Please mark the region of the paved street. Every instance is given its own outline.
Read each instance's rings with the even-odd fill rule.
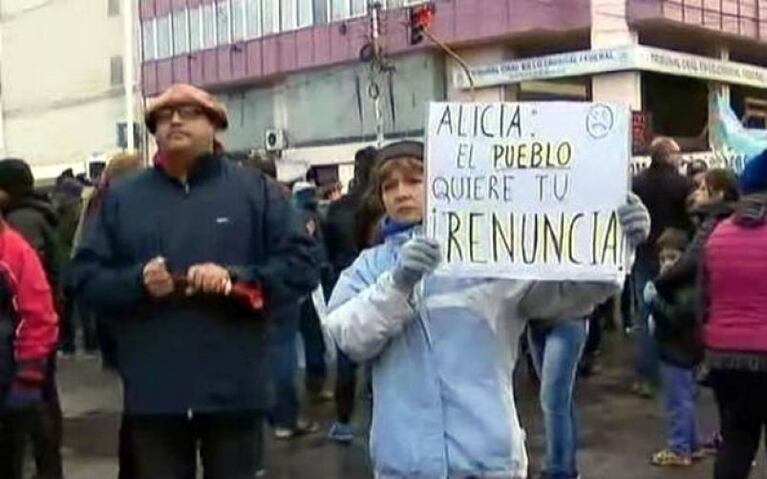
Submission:
[[[650,453],[662,443],[662,421],[659,403],[634,398],[627,393],[630,382],[628,352],[631,347],[629,341],[614,334],[609,335],[603,353],[603,369],[599,375],[580,382],[578,396],[583,449],[579,459],[584,479],[699,479],[711,477],[712,459],[684,471],[670,471],[654,469],[647,463]],[[62,362],[60,380],[66,417],[65,458],[68,479],[110,479],[116,477],[115,453],[119,408],[119,387],[115,378],[101,372],[96,360],[76,359]],[[277,443],[269,440],[266,462],[268,479],[369,478],[364,439],[359,439],[352,447],[340,447],[327,442],[321,435],[292,442]],[[543,440],[535,390],[522,367],[519,372],[518,391],[522,420],[529,433],[528,441],[534,469],[542,454]],[[702,430],[709,433],[712,425],[713,405],[709,390],[701,393]],[[328,405],[314,410],[325,426],[331,421],[332,407]],[[754,478],[764,478],[763,468]]]

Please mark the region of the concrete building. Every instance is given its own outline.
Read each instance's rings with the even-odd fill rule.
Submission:
[[[174,82],[190,82],[216,91],[230,109],[232,129],[223,137],[230,150],[264,149],[266,134],[283,149],[281,158],[316,165],[348,165],[356,148],[375,141],[376,123],[373,93],[380,94],[386,139],[422,135],[427,102],[435,99],[513,101],[560,99],[622,102],[633,108],[640,128],[678,138],[688,152],[709,150],[707,133],[709,94],[717,91],[729,96],[736,112],[751,126],[765,128],[767,102],[767,0],[437,0],[432,33],[459,53],[471,69],[476,87],[472,93],[466,76],[454,61],[429,40],[414,46],[409,43],[408,7],[418,1],[386,0],[381,27],[383,45],[393,68],[373,75],[369,64],[359,60],[371,31],[365,0],[143,0],[140,7],[143,43],[142,86],[146,95],[156,94]],[[340,167],[341,179],[348,177],[349,167]],[[328,174],[339,169],[329,166]]]
[[[133,75],[125,60],[127,30],[129,41],[135,28],[127,28],[125,21],[135,17],[126,6],[134,6],[130,0],[3,0],[0,12],[0,56],[2,93],[0,97],[0,155],[21,157],[31,162],[37,178],[44,181],[54,178],[66,168],[73,168],[77,173],[85,170],[88,158],[104,156],[117,150],[117,124],[129,117],[127,105],[133,103],[129,95],[126,103],[126,75]]]

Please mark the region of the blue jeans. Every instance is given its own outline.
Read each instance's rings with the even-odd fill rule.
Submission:
[[[634,266],[633,277],[634,294],[638,308],[637,328],[638,336],[638,346],[636,366],[636,373],[639,379],[656,387],[660,385],[660,361],[657,346],[649,327],[650,306],[644,302],[644,290],[648,282],[652,281],[655,276],[652,265],[642,263],[638,261]]]
[[[546,445],[546,458],[543,476],[548,479],[574,479],[578,474],[576,456],[578,444],[578,430],[573,395],[578,365],[581,358],[588,333],[588,320],[582,319],[558,323],[550,327],[531,323],[529,331],[529,343],[534,365],[541,382],[540,400],[543,413]]]
[[[667,440],[669,448],[677,454],[687,456],[700,449],[695,413],[695,383],[694,373],[692,369],[678,367],[662,361],[661,370],[663,375],[665,398],[665,409],[667,425]]]
[[[296,339],[294,335],[290,340],[284,340],[271,345],[271,357],[273,389],[274,398],[271,419],[275,427],[294,429],[297,424],[299,409],[298,395],[296,385],[296,378],[298,366],[297,357]]]

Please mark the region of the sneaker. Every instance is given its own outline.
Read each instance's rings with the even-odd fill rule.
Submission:
[[[702,445],[701,450],[705,455],[714,456],[721,449],[722,445],[722,438],[721,434],[717,433],[713,433]]]
[[[274,427],[274,435],[275,439],[280,440],[285,440],[292,439],[295,435],[294,430],[290,428],[278,427]]]
[[[643,399],[650,399],[654,398],[656,392],[654,387],[650,384],[646,382],[637,382],[632,385],[631,389],[632,393]]]
[[[266,470],[262,468],[263,469],[258,469],[255,474],[255,477],[258,478],[265,477],[266,473]]]
[[[710,455],[702,448],[699,449],[691,453],[690,457],[693,462],[695,462],[700,461],[705,459]]]
[[[323,390],[318,393],[313,393],[309,394],[310,401],[315,404],[323,404],[331,402],[334,400],[334,395],[331,391]]]
[[[690,456],[686,456],[680,455],[668,449],[664,449],[657,452],[651,457],[651,464],[660,467],[688,467],[692,465],[692,460]]]
[[[328,434],[328,439],[343,444],[347,444],[351,443],[354,439],[354,431],[351,425],[339,422],[335,422],[332,426]]]

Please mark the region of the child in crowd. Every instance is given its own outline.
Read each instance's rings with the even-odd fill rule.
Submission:
[[[703,360],[703,348],[696,314],[697,296],[695,283],[683,283],[667,295],[659,295],[651,281],[645,289],[645,301],[649,304],[654,324],[654,337],[657,343],[661,359],[661,368],[664,384],[668,447],[655,453],[651,459],[653,465],[664,467],[689,466],[695,460],[703,457],[699,442],[695,414],[695,367]],[[682,230],[670,228],[664,231],[657,242],[661,275],[669,271],[682,257],[689,242],[688,235]]]
[[[341,350],[354,361],[371,363],[374,394],[370,446],[376,479],[433,478],[437,479],[474,477],[516,479],[526,478],[528,467],[524,436],[516,412],[512,379],[519,341],[529,317],[564,321],[589,315],[593,308],[620,290],[620,283],[526,281],[466,278],[434,273],[441,261],[440,245],[424,236],[421,225],[425,199],[422,143],[407,141],[390,145],[380,150],[374,174],[373,191],[386,214],[380,230],[384,243],[365,251],[341,276],[333,292],[325,325]],[[649,213],[635,196],[618,212],[631,249],[649,235]]]

